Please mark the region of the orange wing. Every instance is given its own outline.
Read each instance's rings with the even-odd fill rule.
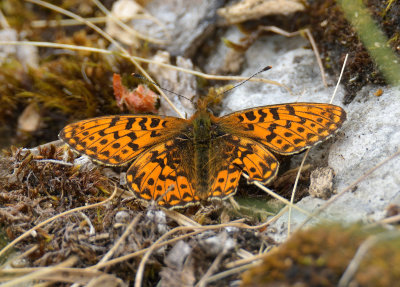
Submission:
[[[60,132],[59,137],[73,149],[88,156],[93,159],[107,165],[121,165],[130,161],[143,151],[169,138],[174,137],[177,132],[187,124],[187,120],[171,117],[152,116],[148,115],[144,116],[128,116],[107,116],[89,119],[68,125]]]
[[[160,205],[166,207],[182,207],[193,204],[197,204],[200,200],[193,187],[194,185],[193,155],[188,149],[188,142],[179,138],[161,143],[142,153],[132,164],[127,173],[127,182],[129,187],[138,197],[147,201],[154,200]]]
[[[234,194],[242,171],[246,172],[249,176],[249,181],[259,181],[265,184],[272,180],[276,175],[278,170],[279,164],[275,157],[264,147],[260,144],[250,139],[231,135],[227,135],[215,140],[216,142],[212,143],[212,147],[211,152],[219,153],[211,158],[209,167],[211,171],[211,186],[209,194],[209,198],[217,198],[224,199]]]
[[[234,135],[251,138],[263,144],[273,151],[280,154],[290,154],[297,153],[316,144],[325,140],[339,129],[342,125],[346,118],[346,113],[341,107],[329,104],[309,103],[292,103],[290,104],[284,104],[267,106],[249,109],[233,113],[220,118],[218,122],[224,131],[228,132]]]
[[[199,191],[195,189],[197,182],[193,152],[194,150],[191,141],[179,137],[157,145],[144,152],[136,158],[127,172],[127,182],[129,187],[139,198],[147,201],[154,200],[161,206],[174,208],[197,204],[200,202]],[[209,178],[208,199],[224,199],[234,194],[242,171],[246,172],[250,177],[249,181],[260,181],[266,183],[275,178],[278,168],[278,162],[270,152],[260,144],[250,139],[241,138],[234,136],[227,135],[213,140],[211,144],[211,157],[208,163],[204,166],[209,172]]]

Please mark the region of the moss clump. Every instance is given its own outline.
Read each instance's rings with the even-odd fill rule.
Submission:
[[[242,286],[336,286],[360,245],[370,236],[382,232],[382,230],[367,231],[356,225],[348,228],[344,228],[337,225],[329,226],[320,226],[294,234],[291,239],[265,258],[262,264],[244,273]],[[400,274],[392,267],[400,265],[400,237],[396,239],[378,242],[367,252],[350,284],[356,286],[395,286],[400,279]]]

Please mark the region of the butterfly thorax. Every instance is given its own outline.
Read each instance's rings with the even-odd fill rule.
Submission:
[[[210,166],[209,168],[210,157],[211,141],[214,136],[213,132],[212,117],[213,117],[210,113],[205,110],[201,110],[195,114],[192,119],[193,128],[193,132],[194,160],[194,173],[195,171],[194,180],[196,193],[201,199],[205,199],[208,197],[210,186]]]

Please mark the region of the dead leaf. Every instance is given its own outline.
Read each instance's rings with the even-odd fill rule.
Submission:
[[[37,130],[39,128],[41,116],[40,115],[36,104],[32,103],[27,106],[19,117],[18,120],[18,129],[19,131],[28,132],[33,132]]]
[[[240,23],[245,21],[250,20],[258,19],[264,16],[277,14],[282,15],[286,15],[291,14],[298,11],[303,11],[305,8],[303,4],[299,1],[295,0],[266,0],[262,1],[258,0],[244,0],[234,5],[227,7],[218,9],[217,13],[224,18],[230,24]]]

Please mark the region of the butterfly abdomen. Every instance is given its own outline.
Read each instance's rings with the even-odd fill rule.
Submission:
[[[210,114],[205,111],[201,111],[193,116],[193,136],[194,156],[195,186],[196,194],[203,200],[207,199],[209,193],[210,185],[210,168],[208,163],[210,162],[211,129],[211,123]]]

